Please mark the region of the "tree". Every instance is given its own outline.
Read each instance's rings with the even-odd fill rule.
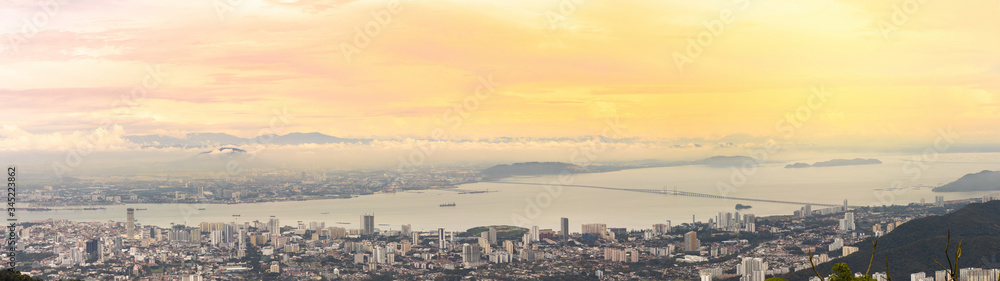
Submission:
[[[37,278],[33,278],[27,275],[23,274],[18,271],[10,269],[0,270],[0,280],[7,281],[43,281]],[[75,280],[67,280],[70,281],[80,281],[77,279]]]

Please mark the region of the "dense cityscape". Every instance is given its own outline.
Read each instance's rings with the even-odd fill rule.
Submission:
[[[129,208],[120,221],[80,222],[53,220],[25,223],[18,227],[18,270],[43,279],[123,280],[455,280],[472,278],[476,280],[762,280],[767,277],[810,268],[809,253],[814,254],[815,262],[820,263],[858,251],[856,243],[872,236],[882,236],[909,220],[934,215],[941,215],[969,203],[996,199],[991,197],[951,201],[939,197],[931,203],[902,206],[848,208],[844,206],[815,209],[808,205],[790,215],[758,217],[745,211],[723,211],[706,222],[655,222],[645,229],[616,228],[613,222],[585,222],[580,229],[569,229],[569,218],[562,218],[559,229],[524,228],[511,226],[486,226],[463,230],[442,228],[435,231],[413,231],[409,225],[391,226],[378,224],[375,215],[360,213],[360,228],[348,228],[316,222],[293,222],[261,217],[248,222],[204,222],[197,225],[174,225],[170,228],[136,225],[136,210]],[[987,270],[970,269],[968,276],[980,271],[995,275]],[[944,271],[926,273],[930,278]],[[874,273],[877,279],[885,273]]]

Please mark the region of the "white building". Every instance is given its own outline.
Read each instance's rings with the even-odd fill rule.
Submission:
[[[760,258],[743,258],[742,262],[737,268],[737,274],[742,275],[739,281],[764,281],[765,274],[768,268],[767,264]]]

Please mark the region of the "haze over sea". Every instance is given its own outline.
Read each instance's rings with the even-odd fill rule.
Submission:
[[[80,221],[125,221],[126,208],[138,208],[135,217],[140,224],[168,227],[172,224],[196,225],[201,222],[266,221],[272,216],[281,220],[282,225],[295,225],[297,221],[325,222],[327,226],[358,228],[360,215],[374,212],[377,228],[398,230],[402,224],[411,224],[414,230],[431,230],[441,227],[456,231],[484,225],[518,225],[557,229],[560,217],[569,217],[572,231],[578,231],[582,223],[606,223],[609,227],[644,228],[670,220],[675,225],[692,221],[692,214],[699,221],[705,221],[722,211],[733,212],[735,204],[753,205],[752,209],[740,211],[758,216],[789,215],[803,206],[798,205],[689,197],[564,186],[547,206],[534,211],[532,204],[547,205],[545,183],[557,182],[558,176],[509,177],[503,181],[535,183],[539,185],[527,185],[486,182],[461,185],[456,189],[422,190],[368,195],[344,199],[234,204],[137,204],[106,206],[105,210],[65,210],[58,208],[52,211],[18,213],[22,221],[57,219]],[[933,193],[930,188],[953,181],[966,174],[987,170],[1000,170],[1000,153],[977,154],[942,154],[935,162],[913,163],[914,156],[904,155],[877,157],[885,164],[795,169],[784,168],[785,163],[765,164],[727,196],[841,205],[845,199],[852,205],[904,205],[925,199],[930,204],[938,194],[949,200],[983,196],[1000,192]],[[681,166],[626,170],[614,172],[572,175],[570,184],[622,188],[663,189],[722,195],[717,186],[718,182],[732,184],[733,169],[701,166]],[[490,190],[489,193],[459,194],[464,191]],[[889,190],[895,180],[903,189]],[[439,207],[440,203],[456,203],[456,207]],[[527,222],[511,219],[519,216],[533,221]],[[828,159],[799,161],[813,163]]]

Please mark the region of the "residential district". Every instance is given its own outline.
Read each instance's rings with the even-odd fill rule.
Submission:
[[[16,238],[16,269],[32,276],[48,280],[381,280],[734,280],[762,281],[769,276],[810,268],[809,253],[820,263],[859,250],[854,244],[868,237],[884,235],[909,220],[932,215],[941,215],[969,203],[996,199],[991,197],[951,201],[938,197],[934,203],[848,209],[848,205],[822,208],[806,205],[792,215],[760,217],[745,213],[723,211],[706,222],[694,221],[674,225],[671,221],[655,222],[645,229],[615,228],[613,222],[585,222],[580,229],[570,229],[570,218],[561,218],[558,229],[541,229],[537,227],[487,226],[464,230],[442,228],[430,231],[415,231],[408,225],[398,226],[398,230],[379,229],[374,215],[359,214],[361,229],[349,229],[317,222],[291,222],[265,218],[248,222],[205,222],[198,225],[174,225],[168,228],[136,224],[136,210],[128,209],[119,222],[81,222],[50,220],[18,224],[12,236]],[[979,276],[998,276],[998,269],[963,269],[962,280]],[[911,274],[911,280],[944,280],[943,271]],[[884,280],[884,273],[874,273],[877,280]]]

